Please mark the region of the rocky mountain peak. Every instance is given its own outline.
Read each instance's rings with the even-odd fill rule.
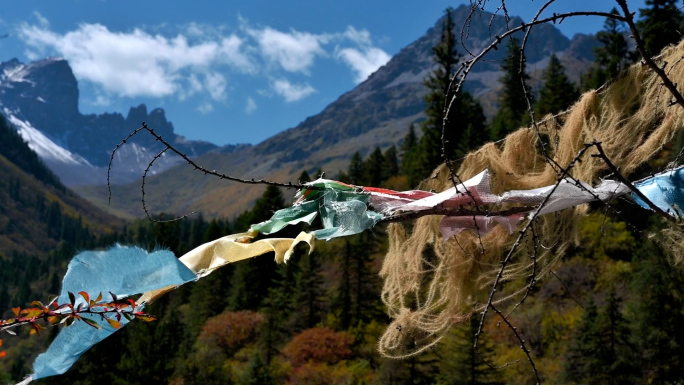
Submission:
[[[0,111],[15,125],[22,135],[55,173],[68,185],[79,184],[106,183],[106,173],[100,170],[108,165],[113,146],[141,125],[144,120],[168,140],[178,143],[178,147],[191,156],[199,155],[217,147],[211,143],[198,141],[189,141],[175,134],[173,124],[167,120],[163,109],[157,108],[149,112],[146,105],[131,107],[126,118],[119,113],[90,114],[84,115],[78,111],[79,95],[78,83],[68,62],[60,58],[49,58],[25,64],[15,58],[0,64]],[[138,178],[152,156],[161,145],[151,137],[140,135],[131,140],[130,156],[122,156],[117,159],[126,164],[116,176],[114,182],[126,182]],[[160,162],[160,169],[172,166],[173,162]]]
[[[60,58],[49,58],[26,64],[21,63],[16,58],[0,65],[0,101],[4,106],[14,110],[19,110],[26,116],[31,115],[52,116],[57,115],[69,119],[73,119],[79,115],[78,104],[79,93],[77,81],[67,61]]]

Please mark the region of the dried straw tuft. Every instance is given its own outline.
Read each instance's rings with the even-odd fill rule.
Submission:
[[[384,281],[382,298],[393,320],[379,342],[379,350],[384,356],[400,358],[416,354],[435,344],[454,323],[463,322],[474,313],[482,310],[503,257],[512,246],[514,239],[500,226],[480,239],[471,232],[464,232],[442,244],[439,228],[440,216],[418,218],[409,234],[404,224],[391,224],[388,230],[390,246],[380,273]],[[661,84],[661,80],[645,65],[635,64],[603,91],[586,92],[568,113],[555,117],[548,116],[538,125],[539,133],[547,144],[548,155],[560,165],[566,168],[586,143],[597,140],[613,163],[627,176],[647,161],[671,140],[684,121],[681,106],[670,106],[671,95]],[[508,135],[502,145],[489,143],[468,155],[461,165],[458,174],[464,181],[487,168],[492,174],[492,189],[495,194],[514,189],[529,189],[555,184],[559,177],[558,171],[543,157],[537,130],[528,126]],[[533,226],[536,234],[546,247],[537,250],[534,272],[536,279],[543,277],[559,260],[569,245],[577,241],[577,219],[586,213],[587,207],[583,206],[539,218]],[[529,257],[533,239],[527,237],[517,251],[512,263],[504,269],[503,281],[523,280],[533,272],[533,262]],[[659,64],[672,63],[666,69],[675,84],[684,84],[684,43],[676,47],[668,47],[657,60]],[[603,162],[586,154],[570,173],[574,178],[595,185],[607,169]],[[442,191],[453,186],[446,165],[435,169],[434,177],[422,182],[421,188]],[[674,243],[684,243],[679,236]],[[508,298],[497,298],[498,303]]]

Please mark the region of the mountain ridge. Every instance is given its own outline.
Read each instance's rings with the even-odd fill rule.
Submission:
[[[364,157],[376,147],[387,148],[393,145],[399,145],[410,124],[423,118],[425,88],[422,80],[432,68],[432,47],[438,42],[441,19],[425,34],[405,48],[363,82],[331,103],[320,113],[307,118],[295,127],[287,129],[253,146],[228,154],[221,154],[211,151],[197,158],[196,162],[204,167],[245,179],[260,178],[282,181],[295,181],[300,172],[306,169],[310,174],[320,167],[330,175],[346,168],[353,153],[359,151]],[[183,164],[146,179],[146,202],[150,211],[182,214],[198,210],[209,216],[235,216],[250,206],[264,188],[259,186],[246,186],[204,176]],[[568,76],[576,81],[591,62],[592,37],[578,34],[571,41],[551,25],[541,25],[531,33],[527,48],[528,68],[532,76],[531,87],[539,89],[541,75],[552,52],[557,54],[563,63],[569,63]],[[486,61],[477,65],[464,87],[482,102],[486,114],[491,117],[498,107],[498,82],[500,61],[505,55],[505,49],[492,50],[486,57]],[[492,17],[492,13],[480,12],[472,20],[466,47],[472,53],[490,45],[489,38],[504,32],[507,23],[502,16]],[[144,214],[140,206],[140,183],[113,187],[112,211],[135,218]],[[107,189],[100,186],[87,186],[80,191],[84,196],[104,207]],[[471,8],[463,5],[454,11],[455,21],[467,16]],[[523,22],[518,18],[511,18],[510,23]]]
[[[67,60],[53,57],[25,64],[15,58],[0,64],[0,113],[6,116],[33,150],[37,152],[54,173],[67,185],[106,184],[106,170],[112,148],[144,121],[152,125],[175,145],[189,155],[194,157],[215,149],[216,145],[201,141],[189,141],[175,133],[173,124],[167,120],[163,109],[157,108],[148,112],[146,105],[131,107],[126,117],[119,113],[81,114],[78,107],[79,96],[78,83]],[[149,161],[162,147],[150,137],[132,137],[130,143],[114,161],[123,164],[112,177],[112,183],[124,183],[136,180]],[[167,169],[178,162],[162,159],[160,166]],[[231,150],[229,145],[221,151]]]

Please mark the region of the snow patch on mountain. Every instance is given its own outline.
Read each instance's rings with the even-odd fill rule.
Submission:
[[[74,154],[58,145],[36,128],[32,126],[30,122],[21,120],[5,109],[5,114],[10,122],[17,128],[18,132],[31,149],[35,152],[45,161],[49,160],[66,164],[80,164],[90,166],[89,162],[78,154]]]

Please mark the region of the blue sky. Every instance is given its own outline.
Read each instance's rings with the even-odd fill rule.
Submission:
[[[0,62],[16,57],[25,62],[49,56],[65,57],[72,64],[81,92],[80,108],[83,113],[120,112],[126,114],[130,106],[145,103],[149,108],[162,107],[178,132],[190,139],[202,139],[218,144],[257,143],[318,113],[342,94],[352,89],[402,48],[418,38],[434,25],[447,6],[457,7],[465,1],[421,0],[332,1],[328,0],[250,1],[106,0],[33,0],[14,2],[0,14],[0,34],[9,33],[9,38],[0,40]],[[607,0],[560,0],[548,10],[548,14],[580,9],[608,11],[617,3]],[[603,20],[598,17],[564,21],[559,27],[569,37],[579,32],[594,33],[602,27]],[[508,0],[508,12],[530,20],[543,1]],[[643,7],[644,0],[629,1],[633,11]],[[487,7],[490,11],[499,3],[490,1]]]

